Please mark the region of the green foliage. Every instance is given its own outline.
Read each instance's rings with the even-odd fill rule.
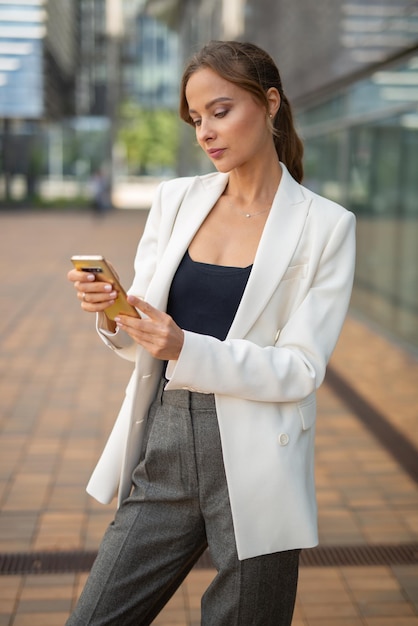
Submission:
[[[130,172],[138,174],[147,174],[157,170],[174,169],[177,157],[179,138],[179,119],[175,112],[165,109],[144,109],[132,102],[127,102],[121,106],[121,114],[117,139],[118,143],[123,146],[126,159]]]

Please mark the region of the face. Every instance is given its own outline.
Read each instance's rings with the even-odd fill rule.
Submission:
[[[236,85],[224,79],[211,69],[203,68],[191,75],[187,84],[185,93],[189,108],[190,116],[195,126],[197,141],[219,171],[228,172],[234,169],[248,165],[253,166],[257,160],[262,158],[264,151],[270,149],[273,144],[272,136],[267,123],[267,113],[264,107],[248,92]]]

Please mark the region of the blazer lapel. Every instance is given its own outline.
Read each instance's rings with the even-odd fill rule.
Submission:
[[[291,176],[282,163],[282,177],[258,247],[250,277],[233,323],[228,334],[228,338],[240,338],[246,335],[265,307],[280,281],[290,262],[302,232],[309,209],[309,202],[305,197],[300,186]],[[224,190],[228,181],[228,174],[215,173],[210,175],[195,178],[184,198],[180,207],[169,242],[147,291],[146,298],[156,308],[165,309],[172,280],[179,264],[195,234]]]
[[[190,187],[181,204],[168,245],[159,263],[146,295],[146,299],[157,308],[165,309],[172,280],[177,269],[189,245],[197,231],[224,190],[228,181],[228,174],[215,173],[202,177],[196,177]]]
[[[305,198],[301,187],[291,176],[282,163],[282,177],[258,247],[252,270],[235,318],[228,334],[228,338],[239,338],[246,335],[267,304],[282,278],[291,260],[303,230],[307,216],[310,202]]]

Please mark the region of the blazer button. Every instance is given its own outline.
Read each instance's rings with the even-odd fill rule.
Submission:
[[[284,433],[281,433],[278,438],[280,446],[286,446],[289,442],[289,438],[288,434]]]

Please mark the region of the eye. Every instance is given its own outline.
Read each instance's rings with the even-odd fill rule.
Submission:
[[[228,110],[221,110],[223,111],[216,112],[215,115],[216,118],[221,118],[225,117],[228,112]]]
[[[195,127],[197,127],[201,125],[201,121],[200,119],[196,119],[196,120],[191,119],[191,124]]]

